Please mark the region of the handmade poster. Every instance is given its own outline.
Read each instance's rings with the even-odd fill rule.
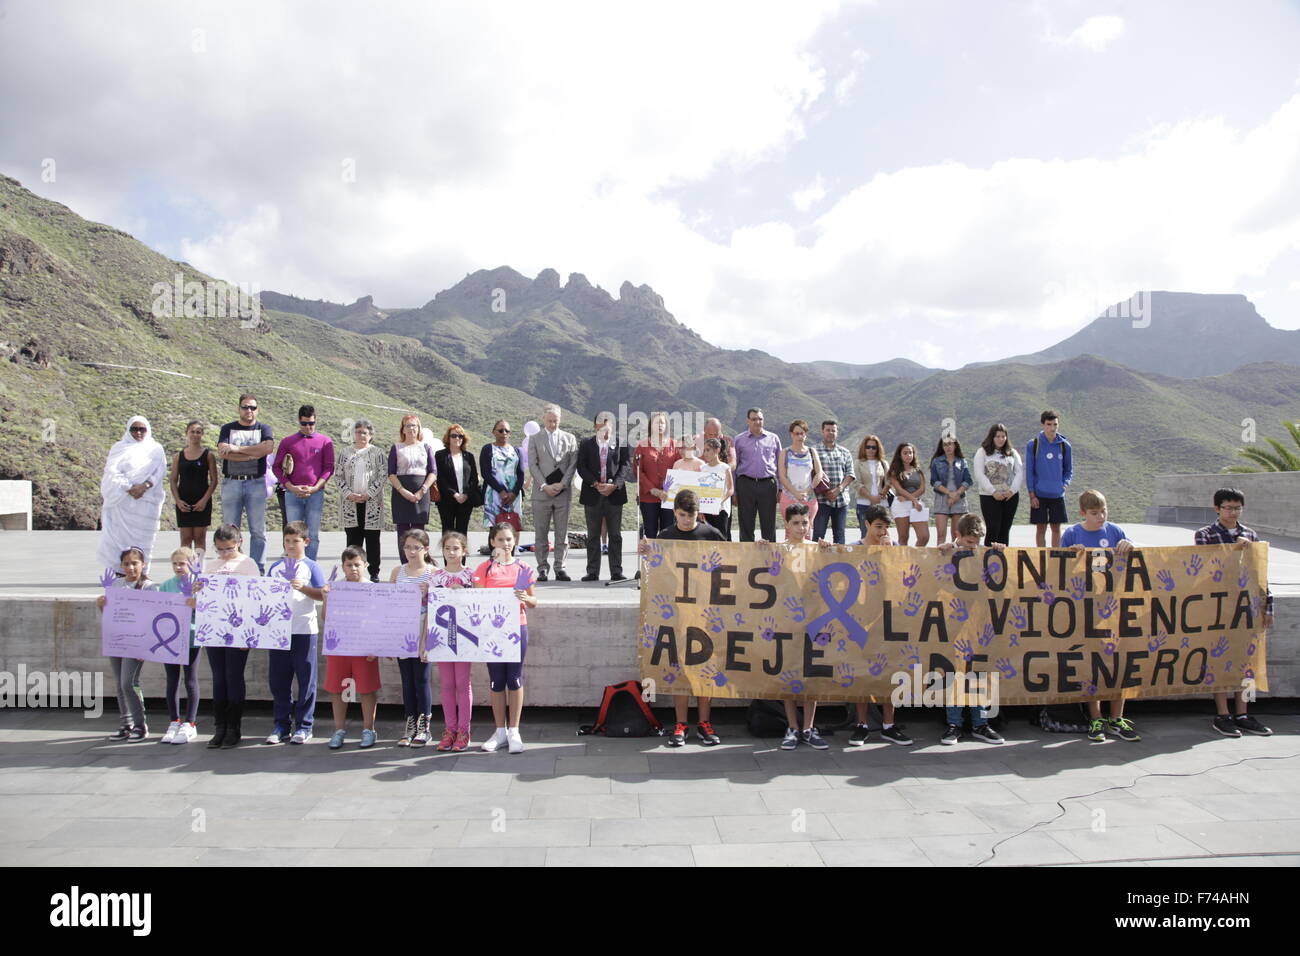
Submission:
[[[697,496],[699,513],[716,515],[720,513],[726,489],[726,479],[721,473],[696,472],[687,470],[669,469],[666,473],[663,489],[669,495],[662,503],[663,508],[672,509],[674,495],[683,490],[692,490]]]
[[[934,703],[937,690],[1006,705],[1267,690],[1264,614],[1268,545],[1144,548],[1119,556],[1108,550],[976,549],[943,554],[934,548],[780,545],[655,540],[642,560],[640,663],[642,676],[661,693],[680,692],[713,697],[891,701],[908,707]]]
[[[520,661],[520,627],[519,602],[512,589],[506,588],[458,589],[435,589],[430,592],[428,627],[426,646],[428,659],[432,661],[506,663]]]
[[[106,603],[101,619],[102,652],[106,656],[131,658],[164,663],[189,663],[189,633],[192,611],[186,604],[187,598],[185,594],[118,588],[106,591]]]
[[[282,577],[255,577],[232,575],[200,576],[195,594],[196,645],[259,649],[287,649],[291,642],[292,613],[289,604],[290,582]]]
[[[401,584],[335,581],[331,584],[326,604],[322,643],[325,655],[396,657],[417,657],[421,622],[422,596],[419,588]]]

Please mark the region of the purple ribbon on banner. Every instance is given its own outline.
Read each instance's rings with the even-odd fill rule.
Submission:
[[[180,653],[170,646],[179,637],[181,630],[180,622],[176,615],[170,612],[165,612],[156,616],[153,621],[151,627],[158,642],[151,647],[150,652],[163,649],[179,659]],[[159,624],[164,621],[169,621],[172,629],[170,634],[166,636],[160,633]]]
[[[435,614],[435,623],[445,629],[447,646],[455,653],[457,649],[457,634],[463,634],[477,647],[480,643],[477,635],[463,627],[458,623],[456,607],[448,604],[440,606]]]

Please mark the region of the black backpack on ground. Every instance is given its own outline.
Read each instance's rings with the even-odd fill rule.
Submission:
[[[664,727],[643,698],[641,685],[638,681],[631,680],[607,686],[594,723],[578,727],[577,735],[602,734],[609,737],[640,737],[662,735]]]

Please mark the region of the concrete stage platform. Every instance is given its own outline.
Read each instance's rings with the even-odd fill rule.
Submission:
[[[16,673],[20,664],[29,671],[105,671],[106,663],[99,651],[99,625],[94,599],[101,593],[98,580],[103,570],[94,559],[99,533],[80,531],[0,531],[0,670]],[[567,585],[553,581],[538,586],[539,607],[530,613],[530,645],[527,663],[530,703],[541,706],[594,706],[604,685],[638,676],[633,636],[638,628],[639,591],[633,583],[615,586],[577,581],[585,571],[585,552],[571,552],[565,567],[575,580]],[[1270,585],[1277,601],[1277,620],[1269,642],[1270,697],[1300,697],[1300,540],[1265,536],[1270,545]],[[1178,526],[1137,524],[1124,528],[1133,540],[1149,547],[1190,544],[1192,528]],[[158,534],[153,565],[155,581],[170,577],[167,557],[180,541],[175,531]],[[247,675],[250,699],[268,698],[264,655],[251,655]],[[323,532],[319,560],[327,570],[333,567],[346,542],[341,532]],[[400,702],[400,683],[395,664],[383,662],[381,702]],[[163,668],[151,665],[144,669],[143,687],[148,697],[163,696]],[[395,533],[384,533],[383,578],[396,563]],[[1021,524],[1012,530],[1012,546],[1033,546],[1033,527]],[[475,675],[476,704],[486,704],[486,675]],[[268,559],[280,554],[280,534],[272,531],[267,542]],[[624,573],[631,575],[636,569],[635,555],[629,550],[624,555]],[[472,552],[487,541],[485,532],[470,534]],[[207,667],[203,667],[203,694],[209,695]],[[632,548],[635,538],[625,534],[624,543]],[[857,541],[857,531],[851,528],[849,541]],[[532,541],[531,532],[524,532],[524,544]]]

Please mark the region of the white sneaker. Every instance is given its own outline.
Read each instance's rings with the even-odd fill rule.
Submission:
[[[195,724],[187,722],[181,722],[174,739],[170,742],[177,745],[186,744],[194,740],[197,735],[197,730]]]
[[[523,752],[524,748],[523,743],[518,728],[508,728],[507,733],[508,751],[513,754]]]
[[[294,732],[290,740],[290,744],[299,745],[304,744],[311,739],[312,733],[310,729],[304,729],[300,728]]]
[[[181,726],[181,721],[171,721],[166,732],[160,740],[159,743],[170,744],[176,742],[175,738]]]
[[[508,742],[508,734],[505,728],[497,728],[495,732],[492,736],[485,740],[481,747],[482,751],[491,753],[497,751],[500,746]]]

